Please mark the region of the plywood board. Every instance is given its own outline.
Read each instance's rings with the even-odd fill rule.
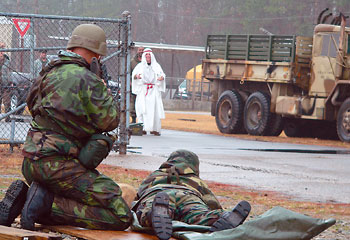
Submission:
[[[50,233],[45,233],[33,231],[30,231],[22,229],[12,227],[8,227],[0,225],[0,239],[3,240],[22,240],[26,238],[30,239],[31,240],[60,240],[61,238],[59,235]]]
[[[132,230],[123,231],[119,231],[97,230],[92,230],[79,228],[71,226],[45,226],[44,228],[50,229],[52,231],[58,232],[70,235],[76,237],[85,238],[83,239],[90,240],[117,240],[121,239],[136,240],[156,240],[159,239],[155,236],[147,234],[135,232],[130,231]],[[174,240],[176,239],[172,238],[170,239]]]

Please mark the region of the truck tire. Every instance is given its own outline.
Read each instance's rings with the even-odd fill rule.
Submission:
[[[307,124],[308,125],[306,121],[302,119],[298,119],[286,118],[284,122],[284,132],[286,136],[291,137],[311,137],[312,130],[310,124],[307,128]]]
[[[338,112],[337,119],[337,133],[340,140],[346,142],[350,142],[350,98],[347,98],[342,104]]]
[[[271,113],[270,129],[269,130],[267,135],[272,136],[279,136],[283,130],[284,121],[281,115],[273,113]]]
[[[243,116],[243,106],[242,102],[241,97],[237,91],[233,90],[225,90],[221,95],[217,103],[216,110],[215,118],[217,126],[220,132],[225,133],[236,133],[242,128]]]
[[[20,100],[20,97],[17,91],[13,91],[11,94],[10,101],[10,110],[14,110],[17,107]]]
[[[262,92],[253,92],[248,98],[244,108],[244,126],[248,134],[253,135],[266,135],[269,133],[271,116],[270,109],[270,97],[266,94]]]
[[[291,119],[286,119],[285,121],[284,128],[284,132],[286,136],[291,137],[300,137],[300,130],[299,126],[295,120]]]

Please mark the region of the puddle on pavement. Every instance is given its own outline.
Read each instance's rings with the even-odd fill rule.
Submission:
[[[350,154],[350,150],[317,150],[299,149],[252,149],[244,148],[240,148],[237,150],[254,151],[273,152],[281,152],[298,153],[302,153],[319,154]]]
[[[195,122],[197,120],[193,119],[179,119],[177,120],[186,121],[191,121]]]

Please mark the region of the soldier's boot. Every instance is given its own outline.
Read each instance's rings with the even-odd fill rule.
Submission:
[[[24,204],[26,200],[26,196],[28,189],[28,187],[26,183],[21,180],[17,180],[13,182],[12,183],[7,190],[4,198],[0,203],[0,225],[10,226],[18,215],[20,214],[23,208]]]
[[[214,222],[210,229],[212,232],[235,228],[244,222],[248,215],[249,215],[251,208],[250,204],[246,201],[240,201],[231,212],[224,212],[216,222]]]
[[[41,218],[42,219],[49,216],[51,212],[51,208],[53,203],[54,198],[54,194],[50,192],[45,188],[39,184],[35,182],[33,182],[30,187],[27,194],[27,198],[21,214],[21,225],[23,229],[31,230],[35,230],[35,222],[39,222]]]
[[[157,193],[152,204],[151,219],[152,227],[156,236],[161,240],[167,240],[171,237],[172,233],[172,223],[171,218],[169,214],[169,195],[163,192],[158,192],[160,193]]]

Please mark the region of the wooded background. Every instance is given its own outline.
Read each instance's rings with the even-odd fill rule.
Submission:
[[[117,18],[119,18],[124,10],[130,11],[132,18],[132,33],[133,41],[184,45],[205,46],[207,34],[264,34],[262,28],[274,34],[295,35],[302,35],[311,36],[319,14],[327,6],[334,16],[341,12],[345,15],[350,15],[350,0],[344,0],[85,0],[1,0],[0,7],[2,12],[34,13],[39,14]],[[174,77],[184,77],[187,71],[195,65],[200,63],[205,54],[183,53],[176,54],[172,66],[170,52],[162,51],[156,53],[157,59],[163,67],[168,77],[172,71]]]

